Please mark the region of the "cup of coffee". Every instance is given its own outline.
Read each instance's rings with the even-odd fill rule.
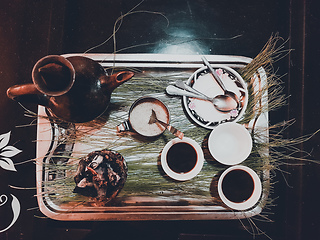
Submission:
[[[153,97],[146,96],[137,99],[131,106],[129,112],[128,120],[125,121],[117,126],[117,131],[120,132],[129,131],[133,131],[143,136],[148,137],[154,137],[159,135],[163,133],[166,129],[164,125],[157,122],[150,122],[150,118],[153,111],[158,119],[166,124],[169,124],[170,118],[170,114],[168,109],[164,103],[158,99]]]
[[[219,175],[216,186],[215,184],[216,188],[211,190],[216,191],[218,197],[226,206],[235,210],[246,210],[251,208],[255,206],[258,202],[261,196],[262,190],[262,186],[261,181],[257,173],[250,168],[242,165],[238,165],[227,168],[220,176]]]
[[[161,166],[164,172],[171,178],[178,181],[184,181],[189,180],[196,176],[201,170],[203,166],[204,161],[204,157],[203,152],[199,144],[191,138],[183,137],[183,139],[175,138],[168,142],[163,149],[161,153]]]

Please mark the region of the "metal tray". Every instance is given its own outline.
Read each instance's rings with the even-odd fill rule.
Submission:
[[[181,97],[171,97],[165,94],[165,87],[170,83],[178,79],[187,80],[190,75],[202,66],[201,58],[197,55],[126,54],[86,54],[85,56],[93,59],[98,62],[109,72],[119,69],[130,69],[136,73],[134,78],[116,89],[112,95],[110,105],[106,114],[99,119],[86,124],[81,124],[62,126],[49,120],[44,107],[39,106],[37,126],[37,162],[36,167],[37,197],[39,206],[42,213],[51,219],[76,221],[83,220],[191,220],[236,219],[251,217],[260,213],[265,205],[268,197],[269,172],[259,172],[264,189],[260,202],[252,209],[244,211],[235,211],[223,206],[218,200],[211,196],[209,189],[213,179],[218,173],[229,167],[206,161],[200,174],[191,180],[184,182],[176,182],[166,178],[160,173],[158,166],[159,155],[166,142],[175,137],[168,132],[155,139],[142,139],[134,134],[117,134],[116,126],[127,119],[130,106],[138,98],[146,95],[158,97],[168,106],[171,116],[171,124],[180,130],[203,146],[206,138],[211,131],[197,125],[190,120],[183,111]],[[100,150],[105,148],[111,149],[121,153],[127,162],[129,172],[126,184],[116,199],[105,206],[97,205],[92,199],[78,195],[72,192],[74,187],[73,176],[78,159],[92,151]],[[218,64],[228,66],[236,70],[248,64],[252,59],[240,56],[208,55],[206,57],[212,65]],[[262,114],[255,125],[263,130],[268,128],[268,114]],[[265,73],[262,68],[256,81],[266,81]],[[254,168],[255,164],[247,160],[243,164]],[[266,129],[264,141],[268,141]],[[79,54],[67,54],[66,57]],[[75,131],[80,134],[74,137]]]

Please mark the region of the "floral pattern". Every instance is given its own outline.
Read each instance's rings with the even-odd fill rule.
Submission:
[[[0,167],[6,170],[11,171],[17,171],[11,158],[18,154],[22,151],[13,146],[8,146],[10,139],[11,132],[9,132],[4,134],[0,135]],[[20,214],[20,204],[18,199],[12,194],[11,195],[12,199],[11,203],[11,207],[13,212],[13,218],[11,222],[6,228],[2,229],[0,229],[0,233],[6,231],[12,227],[12,226],[17,220]],[[1,194],[0,197],[0,207],[5,205],[8,201],[8,196],[4,195],[6,194]]]
[[[1,167],[6,170],[12,171],[16,171],[13,162],[10,158],[20,153],[22,151],[13,146],[7,146],[9,142],[11,132],[8,132],[8,133],[0,135],[0,167]]]

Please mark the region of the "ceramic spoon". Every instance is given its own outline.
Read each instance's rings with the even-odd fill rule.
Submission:
[[[224,92],[224,95],[228,97],[228,98],[232,98],[236,105],[239,106],[239,100],[236,94],[230,91],[228,91],[220,78],[216,72],[212,67],[208,61],[203,55],[201,58],[204,64],[208,69],[209,70],[213,77]]]

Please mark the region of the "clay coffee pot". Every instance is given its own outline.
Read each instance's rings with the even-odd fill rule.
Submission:
[[[32,71],[32,77],[33,83],[12,86],[7,91],[7,96],[12,99],[21,102],[33,102],[46,107],[51,115],[64,121],[76,123],[81,123],[90,121],[103,114],[108,107],[110,100],[112,91],[117,87],[128,80],[133,77],[134,73],[129,71],[124,71],[118,72],[112,75],[108,76],[104,69],[100,64],[89,58],[81,56],[77,56],[65,57],[57,55],[49,55],[39,60],[35,65]]]

